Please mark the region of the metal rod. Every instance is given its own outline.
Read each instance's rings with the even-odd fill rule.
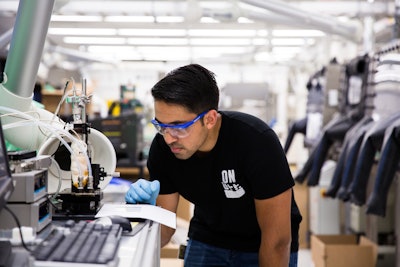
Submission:
[[[5,68],[5,73],[7,76],[7,81],[3,84],[5,88],[17,95],[23,97],[28,97],[32,96],[35,83],[47,33],[54,4],[54,0],[20,0],[17,13],[13,34],[10,45],[10,48]]]

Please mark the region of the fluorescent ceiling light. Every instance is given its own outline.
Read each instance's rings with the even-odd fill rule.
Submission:
[[[156,22],[163,23],[180,23],[184,22],[184,17],[180,16],[157,16],[156,18]]]
[[[293,55],[299,52],[300,52],[301,48],[299,47],[273,47],[272,49],[272,53],[275,54],[280,54]]]
[[[257,31],[255,30],[243,30],[223,29],[225,30],[217,29],[189,29],[188,31],[188,35],[193,36],[205,36],[226,37],[252,37],[257,35]]]
[[[190,40],[190,44],[193,45],[206,45],[210,46],[215,45],[215,46],[226,45],[226,46],[233,45],[237,46],[246,45],[251,45],[253,40],[249,39],[229,38],[191,38]]]
[[[238,23],[254,23],[254,21],[249,19],[245,17],[239,17],[237,20]]]
[[[130,22],[147,23],[151,23],[155,22],[155,17],[153,16],[106,16],[104,19],[105,22]]]
[[[257,30],[257,36],[262,37],[267,37],[269,35],[267,30]]]
[[[110,22],[128,22],[147,23],[180,23],[184,22],[184,17],[180,16],[134,16],[127,15],[123,16],[106,16],[103,21]]]
[[[222,47],[192,47],[191,49],[192,53],[197,54],[205,55],[224,54],[240,54],[247,53],[251,50],[250,49],[249,47],[239,47],[241,46],[226,47],[220,46]]]
[[[249,52],[249,48],[245,47],[239,47],[241,46],[235,47],[192,47],[183,46],[171,47],[149,46],[145,46],[141,47],[136,47],[136,50],[140,52],[141,53],[146,53],[162,54],[167,53],[171,54],[178,53],[190,53],[188,52],[195,53],[209,54],[220,53],[218,54],[225,53],[244,53]]]
[[[136,47],[136,49],[139,53],[146,54],[181,54],[188,53],[190,50],[190,48],[186,46],[167,47],[153,46],[144,46],[140,47]]]
[[[183,53],[165,54],[157,54],[152,53],[143,55],[143,60],[156,61],[186,61],[190,59],[190,55],[182,54]]]
[[[66,22],[100,22],[104,19],[100,16],[93,16],[87,15],[83,16],[73,15],[52,15],[51,17],[51,21],[56,21],[61,22],[65,21]]]
[[[184,29],[135,29],[131,28],[133,29],[119,29],[118,32],[119,35],[130,36],[186,36],[186,30]]]
[[[103,46],[91,45],[84,49],[86,50],[86,51],[93,54],[94,56],[99,57],[105,58],[111,60],[142,60],[143,56],[139,53],[136,50],[133,46]]]
[[[286,50],[287,47],[283,49],[278,49],[274,51],[270,52],[265,51],[256,53],[254,56],[254,60],[258,62],[279,62],[291,60],[299,51],[300,50],[294,49],[289,50],[291,51]]]
[[[135,45],[188,45],[189,43],[187,39],[179,38],[129,38],[128,40],[128,44]]]
[[[306,44],[307,43],[305,39],[303,38],[275,38],[271,39],[271,45],[282,46],[302,46]]]
[[[251,41],[252,40],[246,39],[242,39],[222,38],[211,38],[213,39],[207,38],[194,38],[190,39],[190,44],[193,45],[228,45],[226,46],[233,45],[250,45]]]
[[[242,55],[251,52],[251,49],[247,47],[192,47],[184,46],[172,47],[148,46],[144,47],[122,46],[99,46],[96,45],[92,46],[88,46],[86,51],[94,54],[99,57],[107,58],[111,60],[141,60],[164,61],[186,61],[201,58],[217,58],[226,55]]]
[[[257,62],[276,62],[280,63],[289,61],[293,56],[294,55],[288,54],[273,54],[266,52],[262,52],[254,55],[254,60]]]
[[[125,54],[119,53],[117,54],[113,57],[114,59],[123,61],[123,60],[127,61],[129,60],[133,61],[142,60],[144,59],[142,55],[138,54]]]
[[[48,30],[48,34],[57,35],[114,35],[118,34],[116,29],[106,28],[49,28]]]
[[[274,30],[272,31],[272,35],[278,37],[318,37],[325,36],[325,33],[321,32],[323,31],[315,30],[285,30],[281,29],[283,30]]]
[[[63,39],[65,43],[74,44],[123,44],[127,41],[126,40],[125,38],[106,38],[100,37],[102,38],[94,37],[64,37]]]
[[[136,51],[134,47],[132,46],[116,46],[108,45],[104,46],[98,45],[88,45],[86,49],[87,52],[96,53],[113,53],[118,52],[129,53],[133,53]]]
[[[213,18],[209,17],[201,17],[200,22],[201,23],[219,23],[219,21]]]
[[[259,46],[266,45],[269,43],[269,40],[264,38],[253,38],[252,40],[252,44],[255,45]]]
[[[137,51],[142,55],[145,60],[170,61],[184,60],[188,60],[188,59],[190,55],[190,49],[187,47],[184,46],[180,47],[137,47]]]
[[[267,61],[271,60],[271,57],[270,52],[259,52],[254,55],[254,60],[257,61]]]

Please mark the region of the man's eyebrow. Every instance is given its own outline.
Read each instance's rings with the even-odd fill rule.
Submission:
[[[155,119],[158,123],[162,124],[171,125],[176,125],[185,123],[185,121],[175,121],[167,123],[162,122],[155,117]]]

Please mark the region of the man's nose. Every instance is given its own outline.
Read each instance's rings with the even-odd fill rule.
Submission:
[[[177,140],[178,138],[172,135],[171,134],[169,130],[170,129],[167,129],[164,134],[163,136],[165,141],[168,145],[171,144]]]

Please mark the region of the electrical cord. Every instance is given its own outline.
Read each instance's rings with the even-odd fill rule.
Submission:
[[[23,237],[20,221],[19,220],[13,211],[7,206],[5,206],[4,209],[8,211],[11,215],[15,221],[18,227],[20,235],[22,245],[27,251],[31,253],[32,251],[26,244]]]

